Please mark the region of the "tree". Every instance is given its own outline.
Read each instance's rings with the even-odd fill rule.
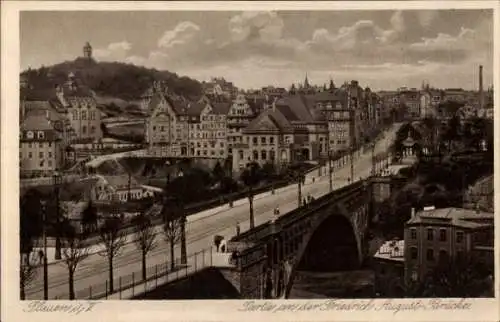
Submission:
[[[84,233],[91,233],[97,230],[98,221],[98,217],[97,210],[93,203],[92,204],[92,200],[91,199],[88,203],[87,207],[83,210],[81,218],[82,225]]]
[[[137,248],[141,251],[142,257],[142,276],[143,280],[146,280],[146,257],[149,252],[157,246],[155,242],[156,236],[154,227],[150,218],[149,219],[143,211],[138,216],[134,217],[132,221],[137,230],[135,233],[135,243]]]
[[[225,177],[225,173],[224,170],[219,162],[218,161],[214,168],[212,172],[214,177],[217,182],[219,182]]]
[[[183,227],[182,222],[184,219],[182,216],[181,210],[179,208],[179,203],[175,201],[168,201],[164,202],[164,206],[162,210],[163,218],[163,229],[165,241],[169,244],[170,252],[170,266],[171,270],[175,270],[175,257],[174,248],[176,243],[181,239]]]
[[[276,169],[275,165],[271,162],[267,162],[262,166],[261,173],[263,178],[265,178],[270,181],[274,179],[276,175]]]
[[[122,220],[118,217],[110,217],[105,220],[99,232],[100,236],[100,240],[104,247],[104,251],[101,255],[107,257],[109,266],[110,292],[114,292],[113,281],[113,261],[116,256],[118,256],[121,250],[126,243],[127,237],[125,232],[122,228]]]
[[[79,263],[81,263],[84,259],[88,257],[89,253],[89,246],[85,239],[85,235],[80,235],[73,226],[69,225],[65,225],[67,226],[64,230],[65,232],[62,239],[62,258],[66,265],[68,269],[68,275],[69,295],[69,299],[71,300],[75,299],[74,282],[74,274]]]
[[[298,185],[298,206],[299,208],[302,203],[302,186],[305,182],[305,177],[304,172],[299,168],[295,168],[297,169],[292,169],[289,173],[289,177],[292,181],[297,183]]]
[[[248,189],[247,197],[249,201],[250,221],[250,229],[254,228],[255,224],[253,204],[254,194],[253,188],[260,182],[260,167],[257,162],[253,162],[248,165],[243,171],[240,178]]]

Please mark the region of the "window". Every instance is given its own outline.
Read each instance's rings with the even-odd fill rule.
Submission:
[[[41,150],[39,153],[39,158],[43,158],[44,156],[44,154]]]
[[[445,242],[446,240],[446,229],[440,229],[439,232],[439,239],[441,242]]]
[[[156,131],[156,126],[154,126],[152,127],[153,131]]]
[[[270,141],[269,139],[270,143],[270,144],[274,144],[274,137],[270,137]]]
[[[257,151],[253,151],[253,158],[254,160],[258,160],[258,152]]]
[[[39,139],[43,139],[44,137],[44,132],[43,131],[39,131],[38,133],[38,137]]]
[[[83,110],[81,112],[81,118],[82,120],[86,120],[87,118],[87,111]]]
[[[261,137],[261,144],[265,145],[266,143],[266,137]]]
[[[28,154],[28,158],[31,159],[32,159],[32,152],[29,152]]]
[[[200,150],[197,150],[197,156],[200,156]]]
[[[43,142],[40,142],[39,144],[39,148],[43,148]]]
[[[275,159],[275,151],[271,150],[270,153],[270,160],[274,161]]]
[[[239,150],[238,153],[239,154],[239,158],[240,160],[244,159],[244,154],[242,150]]]
[[[414,240],[417,239],[417,232],[415,228],[414,228],[410,229],[411,240],[412,239]]]
[[[411,259],[417,259],[418,255],[418,251],[416,247],[411,247],[410,250]]]
[[[161,132],[164,132],[165,131],[165,127],[163,126],[161,126],[160,129]]]
[[[206,156],[208,154],[207,150],[203,150],[203,154]]]
[[[51,158],[52,158],[52,153],[50,150],[48,153],[48,157]]]
[[[29,139],[33,139],[34,135],[32,131],[28,131],[27,134],[27,138]]]
[[[201,148],[201,143],[199,142],[197,142],[197,147],[200,148]]]
[[[426,256],[427,261],[434,261],[434,250],[432,249],[427,249]]]
[[[267,151],[263,150],[261,152],[261,158],[262,160],[266,160],[267,158]]]
[[[90,133],[93,134],[94,134],[96,130],[95,126],[91,126],[91,130]]]
[[[428,228],[427,231],[427,240],[432,241],[434,238],[434,230],[432,228]]]
[[[215,155],[215,151],[213,150],[211,150],[211,155]]]
[[[87,127],[86,126],[82,126],[82,134],[86,134],[87,132]]]
[[[258,144],[258,140],[257,137],[253,137],[253,144],[256,145]]]
[[[224,142],[220,142],[220,147],[223,148],[224,146]]]
[[[51,147],[52,146],[52,142],[48,142],[48,147]]]
[[[457,231],[456,234],[456,243],[462,243],[464,238],[464,232],[462,231]]]
[[[52,162],[50,159],[48,162],[48,167],[52,167]]]
[[[446,250],[440,250],[439,255],[439,260],[442,261],[446,261],[448,258],[448,254]]]
[[[224,154],[224,150],[220,150],[220,155],[223,156]]]

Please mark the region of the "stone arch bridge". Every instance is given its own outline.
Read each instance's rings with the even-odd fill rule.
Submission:
[[[288,298],[298,269],[329,271],[355,269],[362,264],[368,250],[368,229],[375,213],[374,204],[388,198],[392,190],[402,185],[401,179],[391,177],[373,177],[349,185],[328,194],[303,207],[297,209],[231,239],[228,243],[228,250],[235,254],[233,261],[234,266],[225,275],[239,291],[242,298]]]

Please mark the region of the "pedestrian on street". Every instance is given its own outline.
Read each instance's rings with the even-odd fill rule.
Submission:
[[[280,213],[279,206],[276,206],[275,211],[274,209],[274,214],[277,215],[281,214]]]
[[[240,226],[238,222],[236,224],[236,235],[239,236],[240,234]]]

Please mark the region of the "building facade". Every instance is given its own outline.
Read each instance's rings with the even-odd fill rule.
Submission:
[[[30,176],[34,175],[47,176],[51,175],[62,166],[64,159],[64,147],[62,138],[60,133],[54,129],[53,124],[48,120],[44,114],[32,115],[27,116],[21,124],[20,133],[20,142],[19,161],[21,176]]]
[[[466,209],[454,208],[435,209],[431,207],[417,213],[412,210],[412,218],[405,224],[405,278],[407,282],[420,280],[443,260],[453,259],[473,252],[476,247],[493,247],[493,213],[489,213]]]

